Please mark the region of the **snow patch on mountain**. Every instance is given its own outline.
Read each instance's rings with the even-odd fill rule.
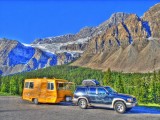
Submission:
[[[143,26],[147,33],[147,37],[151,37],[151,30],[148,22],[146,21],[144,21],[143,24]]]
[[[31,44],[32,47],[35,47],[43,50],[49,52],[54,53],[52,54],[59,53],[67,52],[71,53],[74,52],[72,53],[78,52],[79,53],[83,53],[83,51],[77,50],[73,51],[75,50],[71,51],[67,50],[61,50],[61,47],[64,46],[78,44],[83,44],[88,42],[90,38],[91,37],[89,37],[85,38],[79,39],[75,41],[71,41],[63,43],[58,43],[46,44],[48,43],[44,44]]]
[[[21,44],[27,47],[33,47],[29,44],[23,43]]]

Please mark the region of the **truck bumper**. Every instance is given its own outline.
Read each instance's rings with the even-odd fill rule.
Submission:
[[[137,102],[133,103],[131,103],[127,102],[126,105],[127,108],[131,108],[136,106],[137,104]]]

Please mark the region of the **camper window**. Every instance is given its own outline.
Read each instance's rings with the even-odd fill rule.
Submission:
[[[74,84],[68,83],[61,83],[63,82],[60,83],[59,81],[58,86],[58,90],[71,90],[73,86],[72,85]]]
[[[49,82],[47,86],[47,89],[50,90],[54,90],[54,83]]]
[[[25,88],[28,88],[29,84],[29,82],[25,82]]]
[[[35,88],[34,87],[34,83],[32,82],[30,82],[29,87],[31,89]]]
[[[61,90],[65,90],[66,89],[65,86],[67,86],[63,83],[58,83],[58,89]]]
[[[32,82],[25,82],[25,88],[33,89],[34,87],[34,83]]]

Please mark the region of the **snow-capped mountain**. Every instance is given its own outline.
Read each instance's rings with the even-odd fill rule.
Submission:
[[[68,63],[72,61],[77,57],[72,55],[75,53],[71,54],[65,52],[57,54],[53,53],[49,51],[44,51],[46,50],[39,49],[30,45],[23,44],[17,41],[9,40],[5,39],[1,39],[0,42],[0,74],[5,75],[11,74],[28,71],[34,70],[51,66],[59,65]]]
[[[76,56],[81,56],[81,55],[86,49],[90,40],[91,39],[95,36],[105,32],[107,29],[113,26],[118,24],[119,23],[124,21],[129,15],[130,14],[119,12],[118,13],[114,13],[108,20],[96,27],[85,27],[82,29],[76,34],[69,34],[60,36],[37,39],[32,43],[32,46],[46,50],[48,50],[55,53],[60,53],[65,52],[74,53],[78,55]]]
[[[66,64],[76,60],[72,65],[88,67],[96,69],[106,70],[110,68],[115,71],[134,72],[146,72],[160,69],[160,38],[160,3],[150,8],[142,17],[138,17],[136,14],[129,14],[120,12],[114,14],[106,21],[96,27],[85,27],[75,34],[70,34],[59,36],[36,39],[33,43],[29,45],[20,43],[21,42],[10,40],[4,39],[0,39],[0,74],[4,75],[13,74],[21,72],[34,70],[51,66]]]

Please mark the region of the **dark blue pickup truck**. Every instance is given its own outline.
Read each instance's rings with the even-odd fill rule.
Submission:
[[[123,113],[132,109],[137,103],[137,101],[135,97],[128,95],[118,93],[110,87],[108,86],[100,86],[98,81],[94,80],[84,80],[83,82],[84,86],[78,86],[75,91],[74,94],[73,99],[73,103],[78,104],[80,108],[85,109],[88,107],[86,106],[94,106],[101,107],[114,108],[115,111],[119,113]]]

